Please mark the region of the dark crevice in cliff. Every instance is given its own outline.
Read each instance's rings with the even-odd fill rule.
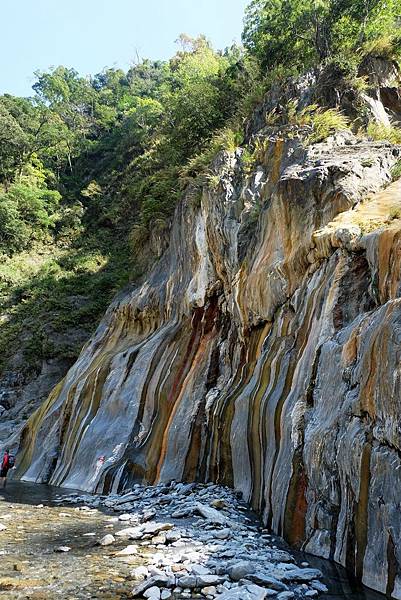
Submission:
[[[130,352],[129,357],[126,368],[123,380],[121,385],[125,385],[124,384],[127,380],[128,379],[131,372],[131,370],[137,358],[139,352],[139,348],[136,348],[134,351]]]
[[[206,393],[216,385],[219,376],[220,368],[219,366],[220,350],[219,342],[215,341],[210,357],[209,365],[206,378],[205,389],[200,402],[195,416],[192,420],[190,432],[190,440],[189,450],[185,459],[185,464],[183,474],[183,481],[204,481],[206,476],[205,446],[207,437],[206,402]],[[212,332],[214,340],[217,340],[225,321],[221,317],[218,305],[218,296],[214,296],[210,299],[208,309],[205,314],[204,325],[204,336]]]
[[[194,309],[191,326],[192,330],[190,339],[185,350],[180,367],[169,390],[166,390],[166,397],[162,405],[162,409],[154,421],[155,426],[150,429],[152,433],[147,456],[148,469],[147,474],[147,479],[152,483],[157,482],[159,478],[161,469],[167,450],[168,437],[173,417],[179,405],[180,397],[185,381],[193,365],[202,343],[202,338],[204,334],[204,320],[207,309],[201,308]]]
[[[231,486],[234,485],[231,442],[230,435],[235,409],[235,403],[238,398],[252,377],[257,358],[257,349],[260,342],[260,336],[263,330],[262,326],[258,326],[247,332],[247,346],[242,345],[241,349],[241,353],[235,377],[230,386],[232,390],[226,394],[221,406],[213,416],[213,421],[211,425],[214,434],[213,438],[212,452],[209,463],[211,467],[209,470],[209,476],[211,480]],[[234,352],[234,347],[230,346],[230,351]],[[236,333],[233,339],[237,339]]]
[[[397,576],[401,576],[401,567],[396,558],[395,546],[391,532],[389,531],[387,548],[387,552],[388,578],[386,590],[386,596],[392,597],[394,592],[395,584]]]
[[[306,493],[308,486],[308,481],[303,459],[303,446],[295,450],[292,463],[292,474],[288,491],[285,511],[283,532],[284,538],[296,547],[300,547],[305,538],[305,520],[307,509]]]
[[[314,399],[313,399],[316,382],[317,375],[318,371],[320,357],[322,350],[323,344],[317,347],[313,360],[311,376],[309,382],[308,386],[306,390],[305,398],[306,404],[308,408],[313,408],[314,403]]]
[[[272,480],[277,463],[277,459],[279,454],[281,441],[281,422],[283,407],[291,387],[292,380],[295,367],[295,360],[291,360],[291,351],[287,351],[287,355],[289,362],[288,368],[285,379],[285,382],[276,405],[274,413],[274,424],[275,446],[274,456],[272,462],[271,474],[267,489],[269,494],[269,511],[267,521],[267,527],[272,529],[273,511],[273,491]],[[282,534],[281,525],[278,531],[280,535]],[[292,350],[294,357],[295,359],[295,352]]]
[[[371,282],[371,274],[368,262],[364,253],[354,254],[347,253],[348,264],[348,268],[341,280],[337,302],[333,310],[333,323],[336,331],[338,331],[346,326],[350,323],[362,312],[368,312],[374,309],[377,305],[373,299],[369,292],[369,286]]]
[[[380,447],[388,448],[390,451],[395,453],[401,461],[401,449],[396,446],[390,442],[390,441],[383,438],[379,438],[374,436],[374,433],[373,435],[373,442],[374,442]]]
[[[336,490],[338,497],[338,501],[336,505],[332,505],[331,510],[332,517],[332,521],[330,533],[330,547],[329,556],[330,560],[334,560],[337,543],[337,534],[340,512],[342,504],[342,493],[341,486],[337,484]],[[337,446],[337,438],[336,440],[336,448]]]
[[[355,574],[357,578],[362,579],[363,573],[363,563],[367,545],[368,515],[368,508],[370,481],[371,475],[370,465],[372,446],[372,437],[370,433],[367,433],[365,442],[362,453],[361,462],[359,495],[355,510],[355,539],[356,543],[355,554]]]

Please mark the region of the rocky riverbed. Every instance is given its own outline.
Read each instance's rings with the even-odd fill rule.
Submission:
[[[342,568],[330,562],[291,551],[283,541],[264,530],[255,516],[230,489],[214,486],[172,484],[153,487],[137,487],[123,495],[94,496],[47,486],[9,481],[6,490],[0,490],[0,600],[124,600],[128,598],[207,598],[243,600],[270,597],[274,600],[320,598],[326,600],[383,600],[384,597],[353,582]]]
[[[161,599],[200,598],[226,600],[261,600],[269,597],[285,600],[293,598],[315,598],[328,590],[320,572],[305,562],[297,561],[284,547],[281,541],[263,529],[253,515],[231,490],[213,485],[199,485],[175,483],[153,487],[136,486],[125,495],[91,496],[74,493],[68,496],[56,494],[39,502],[40,497],[29,493],[29,489],[36,490],[42,486],[27,486],[27,502],[13,501],[13,486],[22,485],[11,482],[0,504],[0,599],[63,600],[142,598]]]

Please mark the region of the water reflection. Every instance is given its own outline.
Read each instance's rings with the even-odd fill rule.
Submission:
[[[307,561],[311,566],[320,569],[323,573],[325,578],[325,582],[329,589],[328,593],[320,597],[326,600],[338,600],[346,598],[352,600],[385,600],[386,596],[363,586],[358,582],[342,567],[333,562],[306,554],[300,554],[303,560]]]
[[[91,495],[84,492],[47,485],[8,480],[5,488],[0,488],[0,499],[16,503],[20,503],[30,505],[44,504],[45,505],[51,505],[64,496],[69,496],[76,491],[81,496],[85,495],[89,496]]]

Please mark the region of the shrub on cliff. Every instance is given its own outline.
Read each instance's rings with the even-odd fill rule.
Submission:
[[[398,180],[400,177],[401,179],[401,159],[399,159],[395,164],[392,169],[391,173],[393,181]]]
[[[401,128],[393,125],[389,125],[387,126],[383,124],[374,122],[370,122],[367,128],[367,135],[374,140],[379,141],[388,141],[394,144],[401,144]]]
[[[307,143],[311,144],[322,141],[337,131],[343,131],[349,129],[349,121],[347,117],[341,113],[341,111],[335,108],[324,110],[318,107],[311,117],[310,124],[312,128],[312,133],[307,136]]]

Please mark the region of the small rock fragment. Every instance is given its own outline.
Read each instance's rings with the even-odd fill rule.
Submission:
[[[137,567],[131,571],[131,575],[134,579],[139,581],[145,579],[149,574],[147,567],[141,565]]]
[[[247,574],[247,578],[253,582],[264,587],[267,587],[277,591],[287,591],[288,589],[287,585],[273,577],[266,575],[262,573],[256,573],[254,574]]]
[[[323,583],[317,580],[314,580],[310,582],[313,589],[320,591],[318,592],[327,593],[328,591],[328,587]]]
[[[115,553],[116,556],[127,556],[134,555],[138,553],[138,547],[135,545],[128,545],[128,546],[121,550]]]
[[[227,508],[227,503],[222,499],[216,499],[211,502],[211,506],[216,509],[220,510],[226,508]]]
[[[277,595],[277,600],[289,600],[295,596],[295,595],[293,592],[289,591],[283,591]]]
[[[211,507],[198,502],[195,507],[196,513],[201,515],[204,518],[213,523],[222,525],[227,524],[228,519],[217,510]]]
[[[106,534],[98,543],[102,546],[107,546],[112,544],[115,542],[115,538],[114,536],[110,534]]]
[[[151,577],[140,583],[133,589],[132,594],[134,598],[139,597],[144,595],[144,592],[153,587],[169,587],[169,578],[164,574],[162,575],[156,575]]]

